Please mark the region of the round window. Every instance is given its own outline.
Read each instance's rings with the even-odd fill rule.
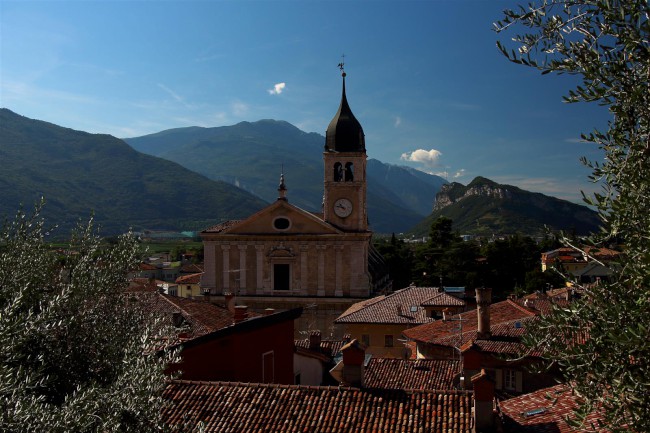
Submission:
[[[285,230],[289,228],[290,226],[290,220],[284,217],[279,217],[274,220],[273,224],[275,229],[280,230]]]

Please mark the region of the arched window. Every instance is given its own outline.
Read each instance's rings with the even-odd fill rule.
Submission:
[[[352,162],[348,162],[345,166],[345,181],[353,181],[354,179],[354,165]]]
[[[343,168],[341,163],[337,162],[334,166],[334,181],[339,182],[339,181],[343,181],[344,177]]]

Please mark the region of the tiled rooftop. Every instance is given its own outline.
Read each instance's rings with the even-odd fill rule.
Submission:
[[[204,230],[202,233],[219,233],[241,222],[243,220],[228,220],[213,226]]]
[[[343,340],[321,340],[319,349],[319,353],[323,354],[331,358],[335,356],[339,353],[344,344],[347,342]],[[303,339],[299,340],[294,341],[296,348],[306,349],[310,349],[310,343],[309,339]]]
[[[201,272],[202,273],[197,273],[193,274],[185,275],[178,277],[175,282],[177,284],[199,284],[201,280],[203,273]]]
[[[597,423],[598,418],[597,414],[592,414],[587,417],[587,422],[580,428],[576,429],[569,426],[566,421],[567,417],[572,415],[578,398],[567,385],[556,385],[556,386],[544,389],[500,402],[500,408],[503,420],[505,432],[540,433],[562,433],[595,432],[607,433],[608,430],[600,428]]]
[[[139,266],[139,270],[143,271],[147,271],[154,270],[154,271],[158,269],[157,267],[151,264],[145,263],[140,263]]]
[[[165,282],[161,280],[152,280],[148,278],[137,278],[137,277],[130,280],[126,292],[130,292],[134,293],[141,292],[158,292],[159,290],[158,285]]]
[[[478,327],[477,316],[477,312],[475,309],[451,317],[448,321],[438,320],[405,330],[403,334],[409,338],[421,342],[437,342],[449,337],[458,339],[462,324],[462,333],[467,333],[471,331],[476,331]],[[514,321],[528,317],[532,317],[536,315],[536,311],[525,307],[512,300],[507,300],[490,305],[490,320],[492,329],[500,323]]]
[[[188,264],[181,267],[180,272],[182,273],[191,274],[196,273],[200,273],[204,272],[203,265],[195,264],[191,263],[193,264]]]
[[[429,391],[365,390],[335,387],[310,387],[295,385],[279,385],[209,382],[174,381],[166,388],[164,396],[173,403],[164,410],[163,415],[167,423],[173,426],[184,426],[193,432],[201,422],[206,433],[259,432],[393,432],[470,433],[472,426],[472,393],[460,391]]]
[[[411,286],[386,296],[381,296],[360,302],[353,305],[336,319],[335,323],[367,323],[390,324],[403,324],[416,325],[430,322],[435,319],[427,316],[424,306],[450,306],[455,307],[464,305],[463,301],[439,291],[436,287],[417,287]]]
[[[454,377],[460,370],[459,361],[447,360],[411,360],[380,358],[371,358],[364,371],[364,387],[369,388],[399,389],[442,390],[453,390],[452,382]]]
[[[172,318],[175,313],[180,313],[183,320],[183,325],[187,327],[184,339],[192,339],[220,329],[224,328],[233,324],[233,313],[227,309],[207,302],[172,296],[155,292],[157,293],[138,293],[137,298],[145,308],[149,311],[161,313]],[[249,317],[260,316],[256,313],[248,312]]]
[[[531,325],[536,320],[536,316],[532,316],[501,323],[496,325],[491,326],[491,337],[488,339],[477,339],[477,333],[476,329],[454,335],[449,335],[431,340],[429,343],[443,346],[469,348],[469,344],[482,351],[496,354],[507,355],[516,355],[525,353],[526,349],[520,340],[526,331],[526,327]],[[528,355],[540,356],[540,354],[536,352]]]

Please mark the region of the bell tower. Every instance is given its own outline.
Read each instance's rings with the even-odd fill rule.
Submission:
[[[323,210],[324,220],[345,231],[362,232],[368,231],[366,200],[367,187],[366,176],[366,160],[365,139],[362,127],[351,111],[346,98],[345,79],[346,75],[341,62],[340,66],[342,73],[342,95],[339,109],[327,128],[324,154],[324,189]]]

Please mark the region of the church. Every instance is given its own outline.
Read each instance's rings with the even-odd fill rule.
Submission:
[[[372,233],[368,225],[366,198],[367,192],[365,136],[361,125],[352,113],[346,98],[345,76],[342,72],[342,94],[339,109],[327,128],[323,155],[324,167],[324,193],[321,213],[308,212],[290,203],[290,189],[281,173],[277,200],[244,220],[227,221],[200,232],[204,247],[204,273],[201,283],[203,293],[219,298],[228,294],[234,294],[238,302],[254,309],[283,309],[301,306],[317,310],[315,316],[323,317],[346,309],[352,303],[390,290],[390,283],[384,261],[371,244]]]

